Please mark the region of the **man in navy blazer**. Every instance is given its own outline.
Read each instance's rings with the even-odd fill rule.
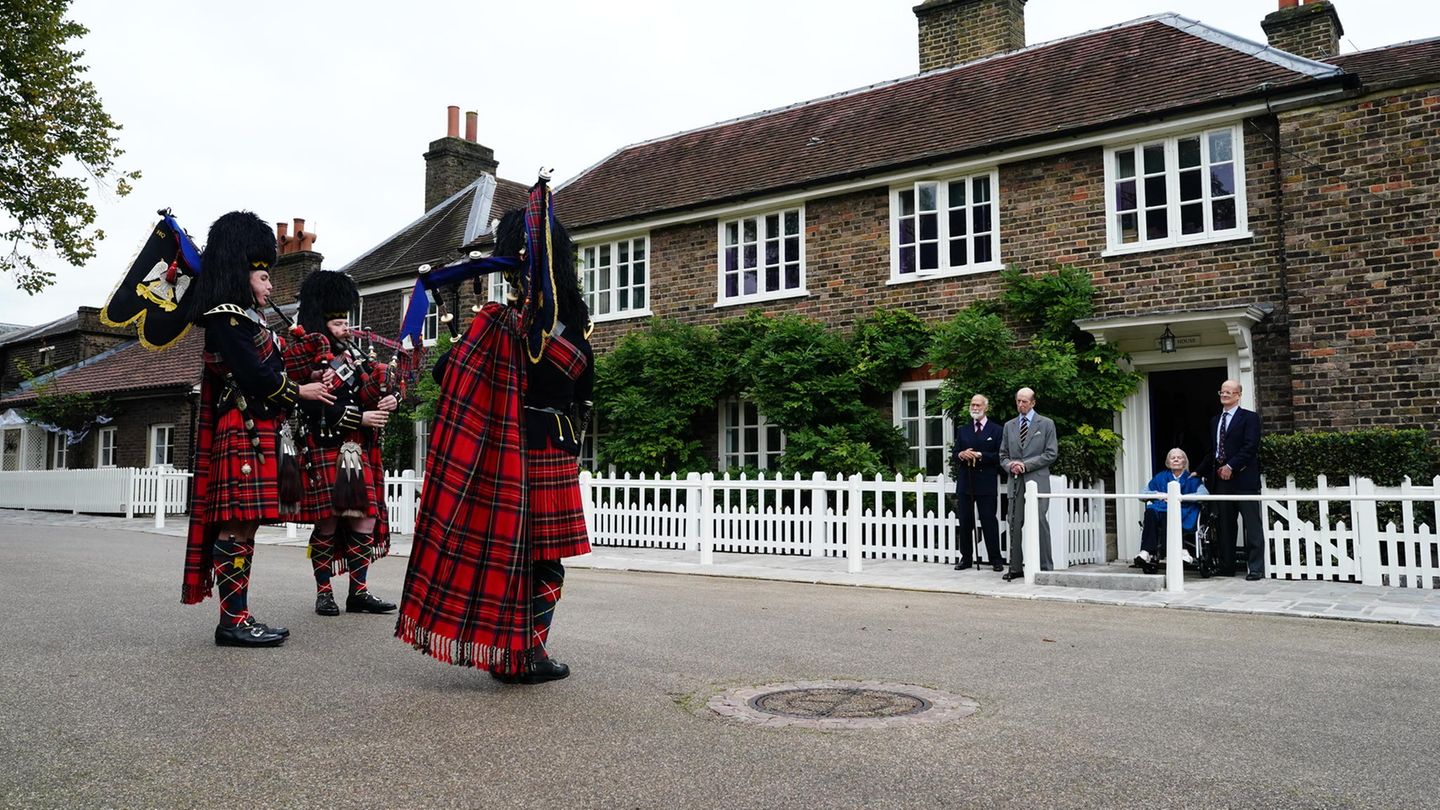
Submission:
[[[1261,473],[1258,455],[1260,446],[1261,424],[1257,413],[1238,406],[1242,389],[1238,381],[1226,380],[1221,384],[1219,395],[1222,411],[1210,424],[1210,454],[1206,462],[1210,470],[1209,487],[1211,493],[1225,495],[1259,495],[1261,490]],[[1242,502],[1224,501],[1216,505],[1220,544],[1219,573],[1233,575],[1239,560],[1231,559],[1236,552],[1237,512],[1242,521],[1247,559],[1247,581],[1263,579],[1265,551],[1261,502],[1256,500]]]
[[[970,401],[969,419],[957,424],[951,458],[951,470],[956,483],[956,495],[960,527],[959,542],[961,558],[955,565],[956,570],[970,569],[973,564],[975,513],[979,511],[979,521],[986,546],[986,558],[994,571],[1001,571],[997,509],[998,493],[999,451],[1002,438],[1002,425],[987,418],[988,398],[976,393]]]

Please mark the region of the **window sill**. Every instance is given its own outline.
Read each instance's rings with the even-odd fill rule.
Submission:
[[[1179,248],[1185,248],[1252,239],[1254,235],[1252,231],[1247,230],[1239,232],[1189,239],[1110,247],[1100,254],[1103,258]]]
[[[802,288],[798,290],[787,290],[782,292],[759,294],[728,299],[720,299],[714,304],[714,308],[719,308],[795,298],[806,297],[810,295],[807,289]]]
[[[892,275],[887,282],[888,285],[908,284],[938,279],[961,277],[996,272],[1004,269],[1005,265],[1000,262],[990,262],[985,264],[943,271],[937,271],[920,274],[900,275]]]
[[[641,310],[627,310],[620,312],[613,312],[601,315],[591,313],[590,317],[593,323],[600,323],[614,321],[619,321],[637,318],[647,317],[651,317],[653,313],[648,308]]]

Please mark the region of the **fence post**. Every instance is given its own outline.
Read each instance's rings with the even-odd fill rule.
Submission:
[[[136,468],[126,468],[124,477],[126,490],[126,511],[125,515],[127,520],[135,518],[135,508]]]
[[[1069,496],[1049,499],[1046,503],[1045,511],[1048,516],[1052,550],[1052,562],[1054,570],[1064,570],[1070,567],[1071,546],[1070,527],[1070,510],[1073,500]],[[1071,484],[1067,478],[1059,476],[1050,476],[1051,491],[1071,492]]]
[[[1363,500],[1358,498],[1352,501],[1352,521],[1356,537],[1355,548],[1363,585],[1381,586],[1383,582],[1382,576],[1377,502],[1373,500]],[[1366,478],[1352,478],[1354,494],[1363,497],[1372,497],[1376,494],[1373,480]]]
[[[1167,591],[1178,593],[1183,591],[1183,564],[1182,521],[1179,482],[1172,479],[1167,485],[1166,500],[1166,570],[1165,575]]]
[[[846,493],[846,533],[845,542],[847,561],[847,572],[852,573],[860,573],[862,569],[861,555],[862,551],[862,525],[861,521],[863,505],[860,485],[863,479],[860,474],[854,474],[849,477]]]
[[[159,529],[165,529],[166,498],[165,469],[157,468],[155,476],[155,515],[154,528]]]
[[[594,505],[594,495],[592,486],[593,476],[589,470],[581,470],[579,476],[579,484],[583,516],[587,530],[587,534],[593,545],[597,539],[595,532]],[[402,484],[402,498],[407,486],[413,490],[413,483],[409,483],[409,475],[406,482]]]
[[[1038,483],[1033,480],[1025,481],[1025,487],[1022,538],[1022,555],[1024,580],[1027,585],[1035,584],[1036,575],[1041,563],[1039,552],[1039,510]],[[1052,555],[1054,545],[1052,537]]]
[[[713,489],[711,485],[714,480],[714,474],[708,472],[701,475],[698,493],[700,504],[699,517],[700,521],[699,546],[701,565],[713,565],[714,543]]]
[[[828,489],[822,485],[828,480],[825,472],[812,472],[810,494],[810,532],[809,555],[813,558],[823,558],[825,553],[825,519],[828,506]]]

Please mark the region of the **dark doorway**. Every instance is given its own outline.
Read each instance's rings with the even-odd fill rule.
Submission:
[[[1171,447],[1181,447],[1188,455],[1192,469],[1197,468],[1209,449],[1208,427],[1210,419],[1220,412],[1217,391],[1228,375],[1225,366],[1152,372],[1148,376],[1149,386],[1151,474],[1164,468],[1165,456]]]

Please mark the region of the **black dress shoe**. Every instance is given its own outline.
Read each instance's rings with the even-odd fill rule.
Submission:
[[[1000,563],[996,563],[992,565],[992,570],[995,572],[1000,572],[1004,570],[1004,565]]]
[[[566,678],[570,673],[568,665],[546,658],[531,663],[527,670],[521,673],[509,674],[498,673],[494,671],[490,672],[492,678],[503,683],[533,685]]]
[[[233,626],[217,626],[214,637],[216,646],[259,647],[273,647],[284,643],[288,635],[288,630],[283,635],[273,628],[252,620],[248,620],[244,623]]]
[[[396,610],[396,605],[379,599],[366,590],[351,594],[346,599],[346,612],[357,612],[377,614],[386,614]]]
[[[267,629],[279,635],[283,638],[288,638],[291,632],[286,628],[282,626],[270,626],[258,620],[251,616],[248,620],[259,626]]]
[[[1017,579],[1023,578],[1023,571],[1018,572],[1014,571],[1006,572],[1001,579],[1007,582]]]
[[[972,568],[972,562],[968,561],[962,561],[955,564],[954,569],[957,570],[966,570]]]
[[[315,611],[318,615],[325,616],[339,616],[340,610],[331,592],[317,593],[315,607]]]
[[[1258,581],[1264,579],[1264,575],[1260,573],[1251,572],[1247,573],[1245,577],[1246,581]]]

